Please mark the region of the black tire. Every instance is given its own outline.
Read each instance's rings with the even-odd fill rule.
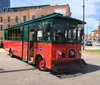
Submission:
[[[9,52],[10,57],[14,57],[13,53],[10,47]]]

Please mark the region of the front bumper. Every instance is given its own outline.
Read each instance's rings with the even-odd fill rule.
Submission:
[[[52,69],[53,71],[58,73],[67,72],[77,71],[78,70],[79,72],[79,69],[83,68],[87,65],[85,61],[83,59],[79,59],[74,61],[68,62],[66,62],[56,63],[52,65]]]

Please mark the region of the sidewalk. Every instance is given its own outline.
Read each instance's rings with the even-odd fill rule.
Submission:
[[[0,48],[0,52],[7,52],[2,48]]]

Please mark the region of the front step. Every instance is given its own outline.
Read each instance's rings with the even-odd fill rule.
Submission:
[[[31,57],[28,62],[30,64],[34,63],[33,62],[33,58]]]

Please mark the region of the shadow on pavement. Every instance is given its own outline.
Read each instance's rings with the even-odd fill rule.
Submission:
[[[88,65],[84,68],[79,69],[78,71],[74,71],[74,72],[69,71],[65,73],[66,72],[62,73],[57,73],[51,72],[51,74],[59,78],[63,79],[64,78],[68,78],[80,76],[84,74],[91,73],[92,72],[99,71],[100,70],[100,66],[95,65],[91,64],[86,64]]]
[[[30,68],[28,69],[23,69],[13,70],[9,70],[5,71],[4,69],[4,71],[0,71],[0,73],[4,73],[15,72],[26,71],[31,70],[35,70],[37,68]]]
[[[0,69],[0,70],[4,70],[5,69]]]
[[[84,67],[82,71],[84,73],[89,73],[93,72],[98,71],[100,70],[100,66],[91,64],[88,64],[85,70]]]

